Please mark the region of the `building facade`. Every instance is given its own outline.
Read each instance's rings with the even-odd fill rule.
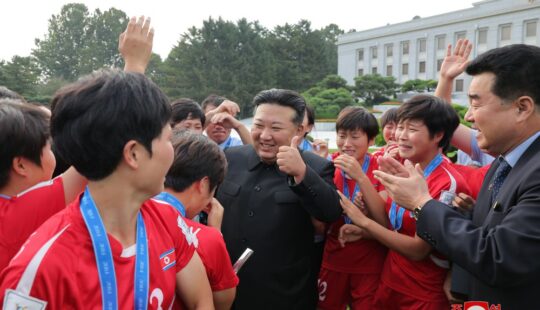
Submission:
[[[473,4],[472,8],[461,10],[424,18],[416,17],[410,21],[343,35],[338,38],[338,74],[350,84],[354,84],[354,78],[361,75],[377,73],[384,76],[394,76],[400,84],[412,79],[437,80],[440,66],[445,56],[448,44],[454,45],[460,38],[465,38],[473,42],[472,58],[490,49],[511,44],[522,43],[540,46],[540,0],[484,0]],[[453,102],[467,104],[467,92],[471,77],[463,74],[455,79],[453,90]]]

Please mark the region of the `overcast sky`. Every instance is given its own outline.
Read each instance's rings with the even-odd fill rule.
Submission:
[[[259,20],[260,24],[268,28],[287,23],[295,23],[302,18],[312,22],[313,28],[321,28],[333,22],[346,31],[350,29],[363,30],[410,20],[416,15],[426,17],[472,7],[473,0],[383,0],[370,1],[360,0],[309,1],[303,0],[272,0],[268,1],[252,0],[208,0],[174,1],[154,0],[150,1],[118,0],[83,0],[91,12],[95,9],[107,10],[112,7],[122,10],[129,15],[144,15],[151,16],[155,30],[154,51],[163,57],[167,56],[172,47],[177,43],[182,33],[192,26],[201,27],[202,21],[211,16],[216,18],[220,16],[224,19],[234,21],[244,17],[251,21]],[[10,60],[13,55],[28,56],[34,46],[34,38],[43,38],[47,31],[48,21],[52,14],[58,14],[62,6],[70,1],[63,0],[4,0],[1,5],[3,14],[0,20],[1,38],[0,59]]]

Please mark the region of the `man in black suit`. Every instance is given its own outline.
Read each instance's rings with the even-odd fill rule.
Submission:
[[[316,283],[310,279],[311,255],[313,244],[313,228],[311,217],[327,222],[335,220],[341,215],[338,196],[333,183],[334,167],[332,163],[310,152],[300,152],[297,146],[302,137],[302,122],[306,104],[304,99],[294,91],[275,89],[259,92],[254,99],[255,111],[251,133],[253,144],[230,148],[225,151],[228,162],[228,171],[224,181],[218,190],[217,197],[225,209],[222,230],[231,259],[236,260],[247,247],[254,249],[254,254],[239,273],[240,283],[234,305],[234,309],[314,309],[316,297]]]
[[[402,206],[414,211],[417,218],[417,234],[468,272],[471,285],[470,300],[487,301],[492,304],[500,304],[503,309],[526,309],[539,308],[537,295],[540,290],[540,199],[540,70],[540,47],[523,45],[513,45],[491,50],[482,54],[467,67],[466,72],[473,76],[469,91],[470,106],[465,119],[475,123],[479,131],[477,138],[479,147],[492,155],[499,157],[492,165],[485,178],[471,220],[463,216],[455,210],[431,199],[418,168],[406,163],[406,168],[388,159],[380,160],[381,169],[387,172],[375,172],[392,198]]]

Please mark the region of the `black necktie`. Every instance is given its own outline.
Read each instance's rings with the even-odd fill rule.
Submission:
[[[492,202],[496,200],[497,196],[502,185],[503,184],[506,177],[509,173],[512,168],[508,163],[503,157],[499,157],[498,159],[500,163],[495,173],[489,188],[491,189],[491,200]]]

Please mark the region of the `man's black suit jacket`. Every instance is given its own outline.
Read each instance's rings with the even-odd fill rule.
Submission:
[[[316,296],[316,283],[310,282],[311,254],[314,233],[310,216],[328,222],[338,219],[341,213],[338,196],[333,181],[334,167],[332,163],[310,152],[302,152],[301,155],[307,167],[305,178],[300,184],[291,184],[289,177],[278,169],[276,165],[267,165],[262,162],[251,145],[230,148],[225,151],[228,163],[228,170],[224,181],[218,189],[216,196],[225,209],[222,227],[222,231],[231,260],[235,261],[248,246],[255,252],[239,273],[240,282],[234,305],[234,309],[313,309]]]
[[[471,287],[470,300],[486,301],[496,304],[501,304],[502,309],[540,309],[537,295],[540,291],[540,141],[539,137],[527,149],[510,172],[499,192],[497,206],[489,200],[491,194],[489,184],[498,166],[498,161],[494,162],[488,172],[478,197],[471,221],[449,207],[433,200],[427,203],[422,209],[417,225],[417,234],[455,263],[469,272]]]

